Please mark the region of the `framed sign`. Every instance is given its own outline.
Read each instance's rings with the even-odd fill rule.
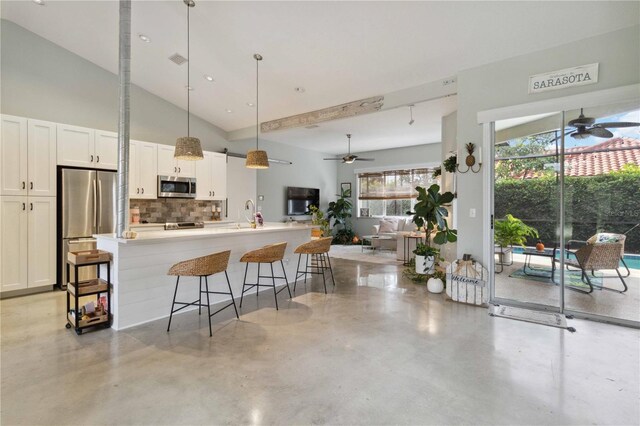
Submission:
[[[447,266],[446,270],[447,282],[446,292],[448,297],[454,301],[480,306],[485,306],[488,302],[489,293],[487,284],[488,278],[488,271],[478,262],[472,260],[458,259]]]
[[[534,75],[529,77],[529,94],[538,93],[553,90],[557,90],[572,87],[597,83],[598,81],[598,75],[599,63],[584,65],[555,71]]]
[[[351,198],[352,193],[351,190],[351,183],[349,182],[344,182],[346,183],[341,183],[341,193],[344,194],[345,197],[350,198]]]

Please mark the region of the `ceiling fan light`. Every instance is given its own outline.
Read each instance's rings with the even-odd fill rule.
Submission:
[[[195,161],[204,159],[200,141],[198,138],[192,137],[181,137],[176,140],[176,142],[174,154],[174,158],[180,160]]]
[[[269,169],[269,162],[267,152],[263,150],[259,150],[255,149],[257,150],[252,150],[248,151],[245,166],[252,169]]]

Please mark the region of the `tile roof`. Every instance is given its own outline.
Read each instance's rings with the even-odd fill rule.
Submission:
[[[580,147],[569,148],[565,150],[565,176],[594,176],[620,170],[625,164],[630,163],[640,165],[640,139],[625,137],[617,137],[595,145]],[[621,151],[620,148],[628,148]],[[619,150],[609,151],[613,149]]]

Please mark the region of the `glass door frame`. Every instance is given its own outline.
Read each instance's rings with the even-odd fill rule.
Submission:
[[[559,298],[559,306],[554,306],[495,297],[495,274],[494,231],[493,227],[494,217],[495,151],[495,121],[504,119],[557,111],[561,116],[560,174],[559,221],[559,243],[560,247],[565,247],[565,237],[564,233],[565,217],[564,187],[565,177],[564,161],[565,149],[565,111],[574,110],[580,108],[620,102],[640,100],[640,84],[635,84],[570,96],[555,98],[548,100],[478,112],[478,122],[483,128],[483,145],[485,154],[482,159],[485,166],[483,173],[483,183],[485,188],[483,216],[486,220],[487,226],[483,227],[484,249],[485,256],[483,260],[489,272],[489,303],[495,305],[504,305],[558,313],[571,317],[591,320],[636,328],[640,328],[640,322],[619,318],[608,317],[597,314],[577,311],[565,307],[565,292],[564,273],[560,273]],[[560,256],[559,270],[564,271],[564,256]]]

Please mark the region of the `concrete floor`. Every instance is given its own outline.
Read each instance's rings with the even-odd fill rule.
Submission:
[[[449,302],[404,279],[400,267],[335,259],[336,287],[328,296],[320,291],[321,283],[300,287],[292,301],[280,293],[280,311],[275,311],[271,294],[248,298],[239,322],[229,310],[214,318],[214,338],[209,338],[206,316],[191,312],[176,316],[169,334],[164,320],[119,332],[103,330],[78,336],[64,328],[64,296],[59,292],[2,300],[1,424],[30,424],[462,424],[638,424],[640,420],[640,330],[579,320],[569,321],[578,331],[572,334],[564,330],[488,316],[485,309]]]

